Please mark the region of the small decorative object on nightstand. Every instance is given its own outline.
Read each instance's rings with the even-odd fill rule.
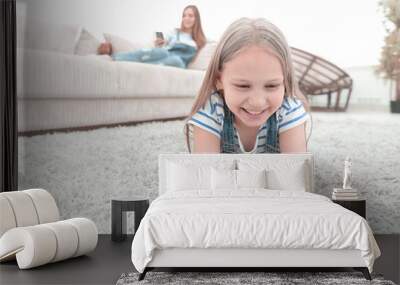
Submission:
[[[112,223],[111,236],[112,241],[122,241],[126,239],[126,229],[127,225],[126,216],[126,212],[134,211],[134,215],[135,219],[134,226],[135,234],[141,220],[144,216],[149,206],[149,199],[140,197],[133,197],[135,198],[121,199],[113,199],[111,202],[112,211],[111,216]]]
[[[332,195],[332,199],[335,200],[357,200],[360,198],[357,189],[353,189],[352,186],[352,173],[351,171],[352,163],[351,159],[348,155],[344,163],[344,173],[343,184],[342,188],[334,188]]]
[[[333,202],[338,204],[345,208],[350,210],[358,214],[364,218],[366,218],[366,200],[360,198],[359,194],[357,189],[352,189],[352,170],[351,172],[352,163],[351,158],[347,155],[344,165],[344,173],[343,184],[342,188],[334,188],[332,195]]]
[[[332,201],[342,206],[343,207],[356,213],[365,219],[366,217],[366,201],[365,199],[349,200],[337,200],[333,199]]]

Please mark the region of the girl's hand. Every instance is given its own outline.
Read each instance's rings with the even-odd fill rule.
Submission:
[[[155,43],[155,46],[158,47],[163,46],[165,44],[165,40],[163,39],[157,38],[154,43]]]

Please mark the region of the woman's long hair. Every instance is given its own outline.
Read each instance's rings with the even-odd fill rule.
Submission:
[[[294,96],[301,100],[307,111],[309,109],[307,100],[298,87],[295,77],[291,55],[291,51],[283,34],[277,27],[268,21],[262,18],[253,19],[247,18],[240,18],[231,24],[224,33],[219,41],[208,66],[201,86],[189,115],[186,119],[184,133],[185,131],[187,145],[189,152],[191,152],[190,143],[190,131],[188,121],[205,103],[213,92],[217,89],[216,82],[218,74],[222,71],[224,64],[233,58],[243,49],[252,45],[264,47],[271,51],[278,59],[282,67],[284,78],[285,96],[291,97]]]
[[[196,42],[198,50],[200,50],[206,43],[206,38],[205,36],[202,28],[200,14],[198,8],[194,5],[189,5],[184,8],[183,13],[188,9],[191,9],[193,12],[195,17],[195,21],[194,25],[192,29],[192,33],[191,35],[194,41]],[[181,26],[180,30],[183,31],[184,27],[183,26],[183,22],[181,22]]]

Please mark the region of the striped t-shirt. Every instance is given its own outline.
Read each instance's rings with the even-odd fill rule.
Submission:
[[[214,92],[206,102],[204,106],[195,114],[189,119],[188,123],[199,127],[211,133],[220,139],[223,131],[224,115],[224,100],[218,92]],[[289,97],[285,96],[281,106],[274,114],[277,116],[278,128],[278,132],[281,133],[292,128],[304,123],[308,118],[308,114],[300,100],[294,97]],[[254,147],[251,151],[245,151],[237,131],[235,127],[234,142],[236,146],[239,146],[242,153],[260,153],[264,152],[264,146],[266,142],[266,137],[267,131],[265,122],[259,129]]]

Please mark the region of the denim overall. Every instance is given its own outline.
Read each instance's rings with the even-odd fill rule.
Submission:
[[[221,137],[221,153],[241,153],[240,147],[234,144],[234,136],[235,135],[234,128],[234,116],[227,106],[224,101],[224,120],[223,129]],[[264,146],[263,153],[280,153],[279,146],[279,141],[277,121],[275,112],[266,122],[266,142]],[[256,150],[258,147],[256,145]]]
[[[112,55],[113,59],[116,61],[128,61],[139,62],[164,65],[177,67],[182,68],[186,68],[188,64],[193,58],[196,54],[197,49],[195,47],[184,44],[179,42],[180,33],[181,32],[177,31],[177,38],[178,42],[171,46],[150,48],[143,48],[135,51],[127,52],[119,52]]]
[[[197,49],[194,47],[186,44],[180,43],[179,44],[180,36],[180,31],[177,31],[177,39],[178,43],[176,43],[168,49],[168,50],[172,56],[173,55],[177,56],[182,59],[184,63],[186,67],[194,57],[196,54]]]

